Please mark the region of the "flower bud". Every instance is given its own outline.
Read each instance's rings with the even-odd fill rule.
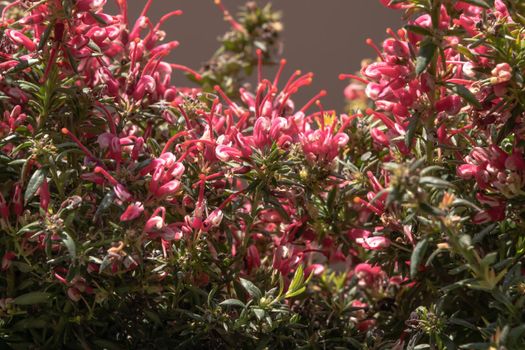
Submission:
[[[217,227],[219,226],[221,222],[223,217],[223,211],[217,208],[206,218],[202,224],[202,228],[205,232],[206,231],[213,227]]]
[[[218,145],[216,148],[215,153],[216,157],[220,160],[224,162],[226,162],[233,158],[234,159],[236,159],[242,157],[242,152],[239,150],[235,148],[229,146],[223,145]]]
[[[129,205],[122,215],[120,216],[120,220],[124,222],[124,221],[128,221],[133,220],[137,218],[141,215],[144,210],[143,204],[140,202],[136,202],[134,203]]]
[[[16,44],[23,46],[29,51],[35,51],[36,49],[36,44],[30,39],[19,31],[11,29],[6,29],[4,33],[6,34],[9,39],[10,39]]]
[[[11,265],[11,261],[15,259],[16,258],[16,254],[15,253],[11,251],[8,251],[3,255],[1,265],[1,270],[6,271]]]
[[[499,63],[491,72],[492,76],[491,81],[492,84],[498,84],[502,83],[507,82],[512,79],[512,70],[511,66],[507,63]]]
[[[13,210],[16,216],[19,217],[22,215],[24,207],[23,202],[22,189],[22,185],[18,182],[15,186],[15,188],[12,200]]]

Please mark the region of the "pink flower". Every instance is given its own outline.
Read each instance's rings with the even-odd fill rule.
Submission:
[[[479,168],[477,165],[469,164],[461,164],[457,169],[457,175],[462,178],[465,179],[470,179],[474,177],[475,177],[478,172]]]
[[[129,200],[132,196],[132,194],[128,191],[126,187],[121,184],[110,174],[103,168],[99,166],[97,166],[94,170],[95,174],[100,174],[109,182],[113,185],[113,190],[118,199],[124,202]]]
[[[508,157],[505,161],[505,167],[510,170],[515,171],[524,171],[525,169],[525,160],[522,153],[518,151],[514,151],[514,153]]]
[[[438,112],[445,112],[450,115],[454,115],[458,114],[462,107],[462,101],[460,97],[455,95],[449,95],[437,101],[435,107]]]
[[[172,177],[180,179],[182,176],[185,170],[185,168],[183,164],[179,162],[175,162],[171,167],[170,174]]]
[[[360,321],[357,326],[357,329],[361,332],[365,332],[367,331],[375,325],[376,325],[377,321],[374,319],[365,319],[367,320]]]
[[[390,246],[390,241],[387,237],[381,236],[373,236],[371,231],[361,229],[353,228],[348,233],[349,238],[353,239],[356,243],[360,245],[364,248],[368,250],[382,250]]]
[[[25,25],[33,25],[42,23],[45,19],[45,17],[43,13],[37,13],[35,14],[26,16],[19,20],[19,23]]]
[[[228,146],[224,145],[218,145],[216,148],[215,153],[216,157],[220,160],[224,162],[226,162],[232,159],[237,159],[243,156],[242,151],[239,150],[233,147]]]
[[[96,10],[101,8],[106,4],[106,0],[80,0],[76,2],[76,6],[77,10],[82,11],[96,11]]]
[[[247,269],[249,272],[256,268],[260,267],[261,263],[259,252],[256,246],[257,245],[252,244],[247,248],[246,261]]]
[[[409,47],[407,43],[401,41],[394,38],[387,38],[383,43],[383,49],[385,53],[392,56],[403,57],[408,57],[410,53]]]
[[[367,263],[360,263],[355,267],[354,272],[359,280],[359,285],[363,287],[372,288],[376,287],[378,284],[386,278],[386,274],[381,268],[380,266],[373,266]]]
[[[159,187],[159,189],[154,193],[160,197],[162,197],[169,196],[175,194],[181,187],[181,182],[178,180],[172,180],[168,182]]]
[[[50,194],[47,179],[44,178],[43,182],[38,191],[39,196],[40,200],[40,206],[42,210],[46,213],[47,213],[49,205],[50,199]]]
[[[380,0],[381,4],[386,7],[393,9],[400,9],[407,5],[400,3],[396,4],[392,4],[393,0]]]
[[[151,94],[155,92],[156,87],[156,83],[154,78],[148,75],[146,75],[141,78],[136,86],[134,91],[133,93],[133,97],[136,101],[140,101],[145,95],[147,93]]]
[[[165,225],[164,218],[160,216],[154,214],[149,218],[144,227],[144,232],[149,233],[153,233],[161,231],[164,227]]]
[[[15,186],[14,193],[12,199],[13,210],[16,216],[19,217],[22,215],[24,207],[23,202],[22,189],[22,185],[18,182]]]
[[[387,238],[382,236],[374,236],[370,237],[365,237],[354,240],[364,248],[368,250],[382,250],[390,246],[391,241]]]
[[[223,218],[223,214],[222,210],[217,208],[213,211],[210,214],[203,222],[202,225],[202,230],[207,232],[210,228],[219,226]]]
[[[183,232],[181,228],[175,224],[171,224],[166,227],[161,231],[163,231],[161,235],[162,239],[169,242],[174,240],[176,241],[180,240],[183,236]]]
[[[508,82],[512,77],[512,70],[511,66],[507,63],[499,63],[491,72],[492,76],[491,81],[492,84],[498,84]]]
[[[117,198],[121,200],[122,201],[128,201],[132,196],[130,192],[122,185],[120,184],[116,184],[113,188],[115,195],[116,193]]]
[[[35,51],[36,49],[36,44],[30,39],[19,31],[11,29],[7,29],[6,28],[5,33],[9,39],[10,39],[15,43],[23,46],[29,51]]]
[[[372,233],[371,231],[363,229],[353,228],[349,230],[347,234],[350,239],[355,240],[361,238],[370,236]]]
[[[111,133],[107,132],[103,132],[105,133],[102,133],[98,136],[97,141],[101,149],[105,149],[109,147],[114,137],[116,136]]]
[[[120,220],[123,221],[128,221],[133,220],[137,218],[141,215],[144,210],[143,204],[140,202],[136,202],[134,203],[129,205],[122,215],[120,216]]]
[[[307,279],[310,275],[318,276],[322,274],[325,270],[325,267],[321,264],[310,264],[304,271],[304,275]]]
[[[340,149],[346,145],[349,141],[348,135],[342,132],[333,133],[333,125],[326,125],[321,129],[305,131],[305,133],[299,135],[302,148],[308,160],[312,162],[329,163],[339,154]]]
[[[76,288],[75,287],[71,287],[67,289],[67,294],[70,299],[75,302],[77,302],[81,300],[82,296],[81,292]]]
[[[476,213],[473,218],[473,222],[476,224],[481,224],[489,222],[495,222],[502,221],[505,217],[506,203],[503,199],[496,196],[488,196],[481,193],[477,193],[476,197],[478,201],[486,206],[487,208]]]

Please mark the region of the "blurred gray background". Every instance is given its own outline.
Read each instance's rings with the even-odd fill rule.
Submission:
[[[401,26],[401,12],[388,9],[382,6],[378,0],[272,0],[273,8],[282,11],[284,27],[283,37],[284,45],[283,57],[287,59],[288,63],[284,78],[297,69],[315,73],[314,82],[310,87],[304,88],[299,100],[305,100],[322,89],[328,90],[328,95],[322,101],[326,108],[335,108],[341,110],[344,104],[343,91],[346,84],[338,80],[339,73],[349,73],[358,70],[362,59],[376,56],[373,50],[364,43],[369,36],[378,44],[386,37],[385,30],[388,26],[396,29]],[[167,32],[167,40],[178,40],[181,44],[173,53],[169,60],[197,69],[214,53],[218,46],[217,38],[229,28],[229,24],[224,21],[222,14],[211,0],[155,0],[148,15],[155,22],[166,12],[178,9],[185,11],[183,15],[169,19],[162,28]],[[130,20],[134,22],[147,0],[128,0]],[[247,0],[222,0],[224,5],[233,14]],[[175,73],[175,84],[185,82],[182,74]],[[113,1],[108,0],[109,13],[115,13],[116,8]],[[273,77],[273,71],[270,67],[265,72]],[[267,0],[258,0],[258,4],[265,4]],[[298,105],[302,105],[301,101],[296,101]]]

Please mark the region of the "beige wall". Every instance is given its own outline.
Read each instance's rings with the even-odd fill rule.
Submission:
[[[328,89],[329,95],[322,100],[327,108],[332,107],[339,108],[343,106],[342,90],[346,84],[337,80],[339,73],[358,70],[361,59],[374,56],[374,52],[363,42],[368,36],[378,42],[385,37],[385,31],[387,27],[397,28],[401,25],[400,12],[387,9],[380,5],[379,0],[272,0],[274,8],[282,10],[284,15],[284,56],[289,61],[287,74],[297,69],[314,72],[316,75],[313,86],[305,89],[299,99],[305,99],[321,89]],[[164,27],[170,40],[179,40],[181,45],[172,56],[173,61],[196,68],[212,54],[216,48],[216,38],[227,29],[227,25],[212,0],[155,0],[149,13],[153,19],[158,19],[161,14],[178,8],[184,11],[183,16],[170,19]],[[147,0],[128,0],[131,16],[138,14]],[[223,0],[224,4],[233,12],[245,0]],[[113,0],[108,0],[108,5],[113,8]],[[268,2],[259,0],[259,4]]]

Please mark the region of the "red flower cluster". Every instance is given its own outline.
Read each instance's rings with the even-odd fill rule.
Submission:
[[[82,347],[89,348],[86,334],[105,333],[109,338],[139,344],[135,339],[164,327],[178,340],[190,333],[214,349],[219,341],[209,337],[245,334],[250,348],[268,332],[280,347],[306,347],[312,344],[355,346],[349,339],[354,336],[371,348],[398,349],[426,340],[431,348],[448,348],[452,340],[467,344],[478,338],[490,338],[490,347],[513,348],[501,334],[521,334],[520,313],[511,307],[523,289],[521,263],[525,245],[515,231],[522,226],[525,179],[524,21],[512,1],[490,0],[380,1],[387,7],[407,11],[408,25],[397,31],[387,29],[388,37],[379,48],[369,39],[379,58],[365,63],[358,74],[341,74],[340,79],[353,79],[344,96],[358,102],[348,115],[325,109],[320,100],[326,93],[324,89],[304,104],[295,106],[296,92],[312,83],[313,74],[296,71],[284,82],[282,74],[287,61],[281,60],[273,80],[262,77],[262,68],[271,55],[265,43],[252,38],[270,38],[276,31],[262,21],[269,8],[259,9],[251,2],[244,7],[244,16],[261,27],[235,20],[220,1],[215,1],[233,30],[221,39],[224,46],[207,68],[198,72],[165,60],[179,42],[166,42],[162,24],[182,11],[168,12],[155,23],[147,15],[153,0],[148,0],[135,23],[129,20],[126,0],[117,0],[118,15],[104,13],[105,0],[10,1],[3,9],[0,24],[0,206],[1,249],[0,315],[18,340],[29,334],[52,334],[55,346],[66,345],[66,338],[80,336]],[[34,322],[40,330],[44,321],[61,316],[49,333],[27,329],[32,322],[14,323],[22,314],[54,300],[48,315]],[[450,310],[449,306],[464,302],[480,291],[491,292],[490,310]],[[257,66],[258,79],[253,90],[247,85],[231,93],[232,81],[239,70]],[[173,70],[181,70],[202,86],[198,88],[175,87],[171,81]],[[497,226],[502,242],[484,242]],[[447,334],[452,325],[469,325],[467,335],[460,331]],[[294,328],[300,314],[312,323]],[[219,66],[231,75],[221,81]],[[0,340],[12,335],[0,329]],[[140,302],[148,310],[133,311]],[[48,347],[51,342],[43,339],[38,345]],[[94,327],[79,328],[85,321]],[[131,332],[137,326],[145,332]]]

